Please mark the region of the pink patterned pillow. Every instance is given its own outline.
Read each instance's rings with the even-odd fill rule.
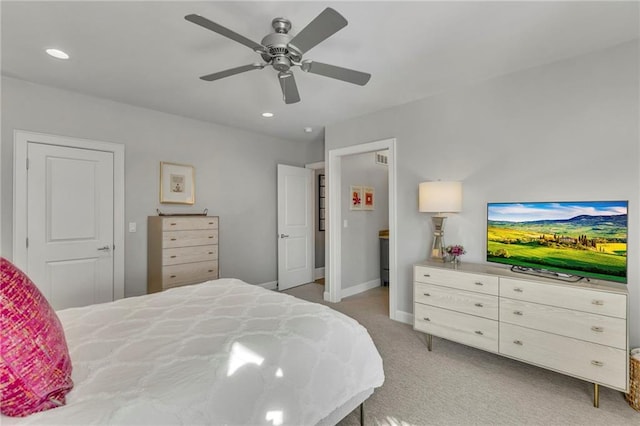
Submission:
[[[1,287],[0,291],[0,411],[6,416],[24,416],[63,405],[65,401],[65,396],[73,386],[71,375],[72,366],[62,326],[55,312],[31,280],[20,270],[4,258],[0,258]]]

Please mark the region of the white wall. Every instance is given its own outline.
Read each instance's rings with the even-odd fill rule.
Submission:
[[[9,78],[2,77],[2,182],[1,186],[2,210],[2,254],[11,259],[12,250],[13,130],[18,129],[125,144],[125,222],[137,222],[138,232],[126,234],[125,295],[130,296],[146,293],[146,216],[156,215],[156,208],[170,212],[190,212],[208,209],[210,215],[220,215],[220,268],[222,276],[239,278],[256,285],[277,280],[276,231],[276,163],[302,166],[306,163],[323,160],[322,144],[287,141],[219,125],[193,120]],[[158,199],[159,161],[167,161],[194,165],[196,172],[196,205],[190,206],[160,205]]]
[[[631,344],[640,346],[640,239],[639,202],[640,162],[638,41],[634,41],[587,55],[515,73],[352,120],[327,126],[325,134],[326,150],[392,137],[397,138],[398,192],[398,310],[412,313],[411,272],[412,264],[425,258],[431,239],[429,215],[417,213],[417,183],[426,180],[463,180],[463,211],[447,220],[446,241],[464,244],[467,252],[462,261],[484,262],[486,203],[500,201],[629,200],[628,272],[631,314]]]
[[[341,279],[341,286],[342,290],[369,283],[380,278],[379,239],[378,234],[380,230],[389,228],[388,189],[388,166],[375,164],[375,152],[344,156],[341,160],[341,192],[342,196],[341,209],[341,216],[343,221],[347,220],[348,228],[342,228],[341,247],[342,258]],[[375,192],[373,211],[350,210],[350,185],[357,185],[373,187]]]

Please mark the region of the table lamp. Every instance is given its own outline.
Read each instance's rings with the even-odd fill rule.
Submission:
[[[434,229],[433,234],[433,241],[430,256],[432,260],[445,261],[444,224],[446,217],[443,213],[457,212],[461,212],[462,196],[462,186],[461,182],[449,181],[451,182],[435,181],[423,182],[419,184],[419,212],[436,213],[432,218],[433,225]]]

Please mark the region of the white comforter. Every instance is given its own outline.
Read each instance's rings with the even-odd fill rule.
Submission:
[[[199,424],[314,425],[357,394],[382,385],[384,378],[381,359],[366,330],[354,320],[324,306],[267,290],[233,279],[221,279],[201,284],[173,289],[162,293],[119,300],[115,302],[59,311],[71,354],[75,387],[68,395],[66,406],[22,418],[1,417],[2,425],[31,424],[195,425]]]

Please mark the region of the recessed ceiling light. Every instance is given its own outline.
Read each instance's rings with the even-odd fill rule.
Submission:
[[[313,129],[310,127],[305,127],[304,130],[305,133],[311,133]]]
[[[270,112],[269,112],[265,112],[261,114],[263,116],[261,117],[270,118],[274,116],[274,114]]]
[[[69,55],[63,51],[59,50],[60,49],[48,48],[50,49],[46,49],[46,53],[53,57],[60,59],[69,59]]]

